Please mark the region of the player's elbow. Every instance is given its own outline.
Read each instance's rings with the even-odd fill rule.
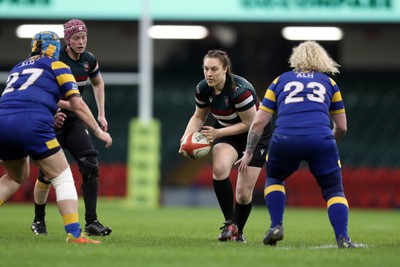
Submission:
[[[345,135],[347,131],[347,125],[343,125],[339,126],[336,125],[336,126],[333,130],[334,137],[336,141],[338,141],[342,139]]]
[[[347,125],[345,124],[343,125],[337,125],[336,130],[337,132],[343,135],[345,135],[347,132]]]
[[[76,111],[80,111],[80,110],[84,109],[85,104],[81,97],[73,97],[69,99],[69,102],[71,106],[71,109],[76,112]]]
[[[332,116],[333,121],[334,131],[335,132],[339,135],[342,136],[347,133],[347,121],[346,117],[344,113],[340,113],[342,114],[337,114]]]

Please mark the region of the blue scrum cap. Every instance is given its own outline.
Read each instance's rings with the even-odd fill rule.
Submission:
[[[32,38],[31,45],[31,55],[45,55],[54,59],[57,60],[59,59],[60,50],[61,44],[60,46],[60,41],[58,36],[55,32],[49,31],[42,31],[38,33]]]

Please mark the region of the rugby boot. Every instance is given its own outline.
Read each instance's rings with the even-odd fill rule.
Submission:
[[[112,228],[103,226],[98,220],[96,220],[91,223],[85,226],[85,232],[90,236],[107,236],[111,234],[112,230]]]
[[[347,239],[340,235],[339,236],[339,237],[337,241],[338,247],[339,248],[356,248],[356,245],[353,243],[352,243],[351,239]]]
[[[274,227],[275,228],[270,228],[267,232],[263,240],[263,243],[266,245],[275,246],[277,242],[283,240],[284,234],[284,229],[282,225],[283,224],[279,224]]]
[[[226,241],[231,240],[233,236],[237,235],[238,231],[238,229],[236,225],[232,223],[233,222],[229,220],[224,223],[224,225],[219,229],[222,230],[222,231],[218,238],[219,241]]]
[[[39,221],[34,221],[31,226],[31,229],[34,234],[39,235],[46,235],[48,234],[46,226],[45,221],[41,221],[37,220]]]
[[[243,243],[247,243],[247,242],[243,234],[244,233],[238,233],[238,234],[232,237],[231,240],[236,242]]]
[[[75,237],[70,233],[68,233],[66,241],[66,243],[84,244],[99,244],[102,242],[98,240],[93,240],[87,237],[86,235],[82,234],[77,238]]]

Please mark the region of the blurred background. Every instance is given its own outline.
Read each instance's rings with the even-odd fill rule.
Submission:
[[[0,84],[3,89],[9,70],[17,63],[25,59],[29,53],[30,39],[18,37],[18,27],[22,25],[61,25],[73,17],[84,20],[88,28],[88,50],[97,57],[106,85],[106,115],[114,142],[110,149],[105,149],[102,143],[94,139],[100,162],[100,196],[126,198],[137,206],[218,205],[212,187],[211,156],[193,161],[178,155],[179,141],[195,108],[193,95],[196,84],[203,78],[202,57],[211,49],[227,50],[233,65],[233,72],[248,79],[256,89],[260,98],[274,78],[289,68],[287,61],[293,47],[305,40],[317,40],[341,66],[341,73],[333,78],[341,89],[348,119],[348,134],[338,145],[341,156],[345,192],[352,207],[367,208],[400,208],[400,160],[399,155],[400,101],[400,0],[207,0],[197,1],[175,0],[117,0],[111,1],[79,0],[2,0],[0,4]],[[305,164],[287,183],[287,204],[293,206],[325,206],[320,193]],[[164,25],[183,26],[201,26],[199,37],[150,35],[147,27]],[[31,177],[10,201],[33,201],[33,187],[38,169],[32,165]],[[146,139],[147,132],[136,135],[134,121],[146,126],[147,119],[140,114],[140,105],[150,113],[150,120],[156,124],[155,136]],[[262,171],[254,192],[255,204],[263,205],[263,190],[266,171]],[[288,27],[323,27],[321,36],[308,36],[314,29],[308,28],[302,33],[296,28],[297,37],[288,36]],[[84,97],[96,117],[97,111],[92,90],[88,84]],[[81,178],[75,163],[70,161],[79,188]],[[140,93],[150,89],[150,102],[144,102]],[[236,180],[237,170],[233,168],[230,179]],[[184,34],[183,29],[173,29],[173,34]],[[143,69],[150,70],[150,76],[142,77]],[[53,191],[49,198],[55,200]],[[164,27],[160,33],[168,33]],[[195,33],[196,28],[188,32]]]

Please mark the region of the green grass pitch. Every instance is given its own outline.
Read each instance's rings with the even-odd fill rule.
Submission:
[[[46,220],[49,236],[34,236],[30,229],[33,216],[33,204],[20,204],[6,203],[0,210],[0,267],[47,267],[67,267],[84,266],[109,267],[137,266],[144,267],[183,266],[216,266],[220,267],[237,266],[274,266],[337,267],[341,266],[368,267],[376,266],[383,267],[400,266],[400,210],[350,210],[349,233],[352,239],[360,247],[351,250],[337,249],[332,230],[325,209],[286,208],[284,219],[285,237],[276,247],[267,247],[261,243],[269,222],[269,217],[266,207],[254,207],[247,224],[244,233],[247,240],[246,244],[231,242],[218,242],[217,239],[223,220],[222,214],[217,207],[168,207],[152,210],[142,210],[132,209],[126,201],[119,200],[101,199],[98,204],[99,216],[101,222],[114,228],[110,237],[97,237],[102,241],[102,245],[88,245],[66,244],[62,220],[55,205],[48,204]],[[80,201],[80,220],[83,225],[83,203]]]

